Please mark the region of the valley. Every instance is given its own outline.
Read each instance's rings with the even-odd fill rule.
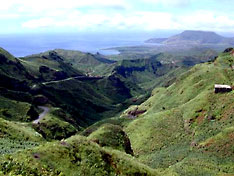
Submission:
[[[163,46],[159,45],[145,46],[118,47],[119,54],[106,56],[99,53],[93,54],[73,50],[57,49],[19,58],[0,47],[0,175],[57,175],[61,176],[84,175],[150,175],[154,176],[161,175],[170,176],[174,175],[185,176],[189,175],[193,176],[207,175],[230,176],[234,174],[234,94],[233,90],[234,82],[234,49],[228,46],[233,45],[232,40],[218,36],[214,33],[205,34],[198,32],[187,31],[168,39],[157,38],[146,41],[166,44]],[[214,92],[215,84],[230,85],[232,90],[228,91]]]

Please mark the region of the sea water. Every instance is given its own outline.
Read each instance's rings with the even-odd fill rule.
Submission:
[[[132,36],[113,34],[76,34],[71,34],[14,34],[0,35],[0,47],[1,47],[8,51],[12,54],[17,57],[21,57],[33,54],[35,54],[50,50],[57,49],[80,50],[78,51],[94,53],[98,52],[105,55],[111,55],[120,53],[116,50],[111,49],[107,50],[105,49],[110,48],[124,46],[129,46],[144,45],[144,41],[148,39],[149,36],[141,37],[143,36]]]

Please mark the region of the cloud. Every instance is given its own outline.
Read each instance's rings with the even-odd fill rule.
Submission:
[[[24,12],[22,13],[28,12],[33,14],[34,13],[40,13],[45,12],[51,10],[56,10],[73,9],[86,7],[91,8],[112,8],[123,9],[128,7],[129,5],[126,1],[122,0],[75,0],[42,0],[38,1],[26,0],[19,1],[22,3],[18,3],[20,2],[16,0],[12,0],[16,3],[13,4],[18,7],[17,8],[18,12]]]
[[[21,27],[34,29],[38,28],[42,28],[51,27],[51,25],[52,25],[56,22],[51,18],[39,18],[41,19],[30,20],[26,22],[25,22],[21,25],[23,26]]]
[[[119,30],[146,30],[144,31],[163,29],[176,29],[180,30],[187,29],[230,31],[234,28],[234,18],[232,14],[224,11],[198,10],[194,9],[183,11],[183,9],[179,12],[166,7],[183,7],[187,6],[186,9],[190,8],[190,4],[196,0],[137,0],[133,2],[129,0],[49,0],[34,1],[30,0],[10,0],[1,2],[0,11],[0,19],[3,19],[12,25],[12,29],[16,29],[24,31],[27,30],[62,30],[71,29],[76,31],[79,30]],[[210,3],[213,0],[203,0]],[[153,11],[155,6],[157,10]]]
[[[99,28],[101,27],[111,29],[137,29],[139,28],[147,30],[162,29],[166,29],[170,28],[172,24],[173,24],[175,28],[176,24],[173,23],[172,15],[168,13],[154,12],[140,12],[129,14],[125,14],[115,13],[110,15],[106,14],[94,13],[90,13],[88,14],[77,11],[74,11],[65,16],[64,17],[62,13],[59,19],[57,15],[49,18],[42,18],[30,20],[23,23],[21,27],[28,28],[37,28],[52,27],[50,28],[59,27],[72,27],[80,30],[94,28]]]
[[[142,30],[149,31],[163,29],[175,30],[194,29],[204,30],[229,31],[233,30],[234,24],[234,20],[230,17],[222,14],[218,14],[210,11],[197,11],[189,13],[185,15],[183,14],[175,16],[173,13],[166,12],[162,12],[134,11],[128,13],[108,12],[100,12],[95,11],[87,13],[78,10],[74,10],[70,11],[65,10],[63,11],[54,11],[49,15],[40,18],[28,20],[22,24],[23,28],[39,29],[40,28],[67,28],[77,30],[101,30],[105,29],[112,30],[120,29],[129,30]]]
[[[230,16],[229,16],[222,14],[215,13],[211,11],[196,11],[196,12],[183,16],[181,16],[178,18],[180,23],[184,25],[182,27],[185,29],[198,29],[207,30],[226,31],[230,31],[233,29],[234,25],[234,19]]]
[[[130,7],[129,2],[128,4],[126,0],[75,0],[42,0],[38,1],[26,0],[9,0],[1,2],[0,11],[0,16],[11,17],[13,13],[18,15],[19,17],[24,18],[28,17],[37,18],[44,18],[49,16],[52,14],[65,13],[70,14],[68,13],[75,11],[73,10],[85,8],[91,10],[99,9],[104,10],[104,11],[109,9],[112,10],[116,10],[118,11],[126,9]]]
[[[143,2],[150,3],[158,5],[158,4],[161,5],[169,7],[184,7],[190,4],[191,2],[191,0],[143,0]]]
[[[3,19],[16,19],[20,17],[20,15],[16,13],[10,13],[12,14],[6,13],[0,13],[0,17],[1,21]]]

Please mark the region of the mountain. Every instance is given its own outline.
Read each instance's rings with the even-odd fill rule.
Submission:
[[[46,57],[51,53],[56,53],[57,56],[63,58],[65,63],[69,64],[73,69],[79,70],[83,72],[84,74],[95,75],[108,75],[110,71],[114,66],[115,61],[110,60],[106,58],[102,55],[98,53],[96,54],[86,53],[78,51],[71,50],[55,49],[56,50],[48,51],[43,53],[37,54],[30,56],[27,57],[28,59],[33,58],[37,58]]]
[[[129,108],[122,116],[128,118],[135,108],[135,112],[142,112],[137,115],[134,118],[125,129],[125,131],[129,137],[132,145],[133,151],[136,157],[145,164],[153,168],[164,168],[167,172],[171,172],[177,175],[217,175],[234,174],[234,169],[233,165],[234,161],[233,148],[234,142],[233,138],[234,132],[234,123],[233,119],[234,111],[234,96],[233,92],[219,93],[214,93],[214,84],[221,84],[234,85],[234,59],[233,50],[230,52],[222,53],[215,61],[197,65],[177,78],[174,84],[166,88],[155,88],[152,93],[150,98],[145,102],[139,106]]]
[[[71,63],[66,61],[66,58],[59,55],[54,51],[50,51],[44,54],[31,56],[23,58],[16,58],[6,51],[2,49],[0,51],[0,90],[1,94],[0,99],[0,114],[4,119],[9,120],[11,119],[23,121],[31,121],[36,117],[41,110],[36,107],[39,105],[50,104],[50,106],[58,108],[61,115],[60,118],[64,121],[71,123],[77,127],[85,127],[101,119],[105,116],[112,116],[128,104],[128,99],[132,98],[131,90],[118,77],[111,75],[105,77],[103,76],[88,76],[81,71],[71,65]],[[106,65],[110,64],[110,62],[99,58],[100,62],[107,62]],[[117,105],[120,103],[126,103],[123,105]]]
[[[29,82],[35,81],[35,80],[34,76],[27,71],[27,70],[20,61],[20,60],[16,58],[6,51],[4,49],[0,48],[0,85],[1,87],[5,87],[16,90],[22,90],[26,91],[29,90]]]
[[[153,90],[150,98],[140,105],[130,107],[122,113],[120,117],[102,121],[86,129],[83,134],[88,136],[92,136],[92,131],[99,131],[105,123],[119,125],[123,127],[125,132],[129,138],[134,155],[139,161],[158,171],[159,175],[215,175],[231,175],[234,173],[233,160],[234,156],[232,147],[234,143],[233,137],[234,131],[233,111],[234,101],[233,89],[232,92],[214,93],[214,84],[221,84],[234,85],[234,60],[233,49],[229,49],[219,55],[215,61],[196,65],[186,72],[177,77],[175,82],[170,87],[158,87]]]
[[[161,43],[168,39],[169,38],[152,38],[145,41],[147,43]]]
[[[73,68],[70,63],[66,63],[63,57],[59,56],[56,51],[50,51],[42,55],[35,55],[23,58],[20,59],[21,62],[28,71],[33,75],[40,81],[47,81],[60,80],[65,79],[71,77],[82,76],[83,74],[82,72],[77,69]]]
[[[0,84],[0,175],[123,175],[147,175],[151,176],[163,175],[168,176],[173,175],[190,176],[203,175],[233,175],[234,171],[233,163],[234,127],[233,115],[234,97],[233,91],[214,93],[214,84],[221,84],[234,85],[234,49],[230,47],[213,60],[187,68],[181,71],[177,65],[166,64],[161,61],[165,56],[160,54],[147,59],[141,59],[117,62],[109,76],[87,76],[74,67],[63,57],[54,52],[37,56],[33,56],[17,59],[2,49],[0,60],[1,64],[0,73],[11,80],[14,74],[22,73],[22,75],[17,75],[15,79],[19,85],[26,84],[28,89],[17,89],[17,87]],[[46,76],[41,78],[40,66],[45,66],[53,70],[49,75],[53,75],[55,71],[64,72],[68,75],[78,74],[78,76],[59,79],[50,78],[48,82]],[[152,82],[157,86],[153,89],[148,89],[150,95],[144,102],[145,96],[139,91],[146,90]],[[39,115],[44,117],[39,122],[35,122]],[[132,95],[134,89],[136,96]],[[14,85],[14,81],[9,85]],[[165,85],[160,83],[169,83]]]
[[[159,43],[167,45],[233,45],[234,43],[234,38],[230,38],[224,37],[215,33],[216,32],[198,31],[188,30],[176,35],[175,35],[166,39],[159,39],[155,38],[147,40],[146,42],[149,43]]]
[[[118,62],[116,66],[113,70],[112,72],[114,75],[118,75],[118,77],[126,82],[126,81],[137,85],[143,89],[149,90],[154,87],[159,85],[164,86],[170,85],[177,74],[176,75],[176,71],[178,74],[187,69],[188,68],[182,67],[181,67],[172,63],[165,63],[163,64],[159,61],[164,61],[167,59],[163,60],[162,58],[164,57],[166,58],[164,54],[161,53],[146,59],[124,60]],[[168,77],[166,76],[171,75]]]

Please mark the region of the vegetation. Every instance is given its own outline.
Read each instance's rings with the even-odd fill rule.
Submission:
[[[18,59],[1,49],[0,58],[0,88],[0,175],[139,175],[230,175],[234,173],[233,161],[234,155],[234,123],[233,119],[234,111],[234,92],[214,93],[214,84],[223,84],[234,85],[234,50],[230,49],[209,62],[196,65],[189,69],[189,67],[198,61],[186,66],[177,54],[172,57],[168,54],[147,55],[141,59],[113,62],[103,57],[99,54],[94,55],[72,51],[57,50]],[[98,64],[94,74],[86,75],[94,64]],[[50,112],[42,112],[38,105],[49,107]],[[33,122],[39,115],[45,113],[38,123]],[[81,72],[79,69],[82,65],[86,65]],[[213,55],[207,51],[207,57]],[[103,66],[107,70],[100,71]],[[80,75],[82,79],[74,78]],[[95,77],[98,73],[103,76]],[[70,64],[77,59],[74,65]]]
[[[233,100],[234,96],[233,92],[218,94],[214,94],[214,84],[216,83],[233,85],[234,81],[232,66],[234,62],[234,57],[229,53],[223,53],[214,62],[197,65],[190,70],[179,77],[174,84],[167,88],[156,88],[152,93],[151,97],[139,107],[148,111],[129,124],[125,129],[130,139],[134,153],[142,162],[154,168],[166,168],[180,175],[198,175],[229,174],[234,173],[233,166],[233,133],[232,129],[233,125]]]
[[[19,174],[24,175],[117,175],[157,175],[157,172],[142,164],[141,164],[131,157],[121,152],[114,150],[104,149],[100,147],[96,144],[88,140],[84,137],[79,136],[75,136],[64,141],[59,141],[45,144],[33,149],[29,149],[25,151],[19,152],[14,156],[10,155],[6,155],[1,158],[0,165],[0,172],[4,175],[8,174],[17,175]]]
[[[102,126],[97,130],[89,135],[88,139],[95,142],[101,146],[110,147],[114,149],[115,149],[126,152],[126,153],[134,155],[133,154],[133,150],[132,152],[130,141],[128,137],[125,133],[120,126],[109,124],[105,124]]]
[[[36,55],[34,55],[27,57],[27,61],[35,62],[35,58],[40,66],[43,62],[43,65],[48,66],[51,68],[59,69],[58,64],[54,62],[49,60],[45,60],[45,58],[49,58],[48,55],[52,52],[56,53],[56,55],[63,59],[63,61],[69,65],[74,69],[79,70],[86,74],[95,76],[100,75],[107,75],[111,73],[111,71],[115,65],[115,61],[109,60],[104,56],[99,54],[100,53],[95,54],[87,53],[83,53],[79,51],[56,49],[57,50],[50,51]]]
[[[53,109],[44,117],[38,122],[40,123],[33,124],[33,128],[45,138],[45,139],[50,140],[55,139],[59,140],[64,139],[73,135],[77,132],[77,129],[71,124],[70,123],[58,118],[59,116],[53,111],[57,111],[57,109]]]

